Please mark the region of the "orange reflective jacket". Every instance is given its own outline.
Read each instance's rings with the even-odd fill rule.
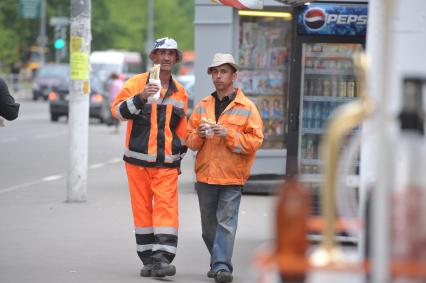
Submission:
[[[133,77],[126,82],[121,91],[112,103],[112,112],[115,117],[120,120],[128,120],[127,126],[124,157],[123,158],[126,162],[137,165],[151,167],[179,167],[181,160],[187,149],[185,145],[186,129],[186,116],[188,100],[187,94],[183,86],[171,78],[168,89],[166,93],[159,103],[154,102],[150,103],[141,99],[139,94],[142,93],[149,79],[149,73],[147,72]]]
[[[224,126],[228,129],[228,134],[224,138],[215,136],[208,138],[200,138],[197,133],[197,129],[203,117],[215,121],[215,100],[213,96],[209,96],[202,99],[195,108],[189,120],[188,129],[188,134],[186,142],[189,148],[198,151],[196,157],[195,168],[197,181],[210,184],[231,185],[244,185],[250,173],[250,170],[254,160],[256,151],[261,145],[263,141],[262,121],[256,106],[253,102],[246,98],[241,90],[236,89],[236,98],[229,104],[216,122]]]

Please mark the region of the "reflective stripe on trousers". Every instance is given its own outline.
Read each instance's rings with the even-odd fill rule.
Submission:
[[[153,259],[164,262],[171,262],[176,254],[178,225],[178,192],[177,188],[178,170],[175,168],[153,168],[138,166],[126,163],[126,169],[127,173],[135,228],[135,232],[137,247],[137,252],[143,263],[147,264],[151,263]]]

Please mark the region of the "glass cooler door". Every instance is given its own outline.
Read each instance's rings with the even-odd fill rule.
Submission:
[[[304,177],[303,179],[308,182],[315,182],[322,181],[319,174],[322,163],[319,154],[319,144],[332,111],[339,105],[354,99],[358,96],[358,81],[355,75],[352,56],[355,52],[362,51],[362,44],[356,44],[314,43],[304,43],[302,51],[302,72],[300,114],[299,142],[298,149],[299,171]]]

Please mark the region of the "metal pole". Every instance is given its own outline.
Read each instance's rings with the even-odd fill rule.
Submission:
[[[154,31],[154,19],[153,21],[154,13],[154,5],[153,0],[148,0],[147,15],[147,40],[145,46],[145,53],[147,54],[146,67],[148,71],[151,67],[151,62],[148,56],[153,45],[154,41],[153,37]]]
[[[39,41],[40,48],[39,52],[40,60],[40,66],[43,66],[45,63],[45,58],[46,38],[46,17],[45,0],[40,0],[40,23],[39,32],[40,36]]]
[[[390,66],[389,62],[393,59],[391,42],[392,24],[395,0],[369,0],[369,19],[367,37],[367,53],[371,59],[371,68],[368,73],[368,88],[377,108],[377,116],[369,126],[370,131],[373,127],[377,133],[377,139],[375,139],[375,146],[371,149],[373,154],[367,162],[371,162],[373,167],[377,173],[377,181],[372,193],[372,207],[371,205],[372,228],[369,235],[371,240],[372,283],[384,283],[392,281],[389,267],[390,259],[390,197],[392,185],[392,176],[391,172],[393,167],[391,153],[393,150],[390,131],[391,125],[389,104],[391,100],[389,96],[390,92],[388,81],[391,79]]]
[[[91,45],[91,0],[71,0],[71,8],[70,51],[71,80],[69,94],[69,125],[70,139],[69,164],[67,184],[67,202],[81,202],[86,201],[87,189],[88,153],[89,102],[89,95],[90,91],[89,76],[89,57]]]

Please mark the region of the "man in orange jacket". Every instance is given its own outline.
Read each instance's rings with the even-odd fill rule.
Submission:
[[[149,72],[136,75],[128,80],[112,104],[112,113],[118,120],[127,120],[127,127],[125,144],[124,159],[126,165],[134,222],[137,247],[137,253],[144,265],[139,274],[144,277],[158,277],[171,276],[176,273],[175,266],[170,264],[174,258],[176,253],[178,236],[178,194],[177,187],[180,162],[187,150],[185,145],[186,131],[186,117],[188,97],[184,88],[172,78],[171,74],[174,64],[182,60],[182,52],[178,49],[176,41],[170,38],[157,39],[149,57],[156,64],[160,64],[159,75],[150,76]],[[159,98],[155,96],[160,91]],[[156,78],[156,82],[149,78]]]
[[[189,120],[187,146],[197,152],[195,163],[196,181],[195,187],[198,195],[202,226],[202,236],[210,254],[210,269],[206,276],[213,278],[219,283],[232,282],[233,278],[232,274],[233,268],[231,261],[238,219],[238,213],[242,190],[244,184],[249,176],[256,152],[263,142],[262,121],[255,104],[246,97],[240,89],[234,88],[233,83],[237,76],[238,67],[231,54],[216,53],[207,72],[211,75],[216,91],[201,100],[195,108]]]

